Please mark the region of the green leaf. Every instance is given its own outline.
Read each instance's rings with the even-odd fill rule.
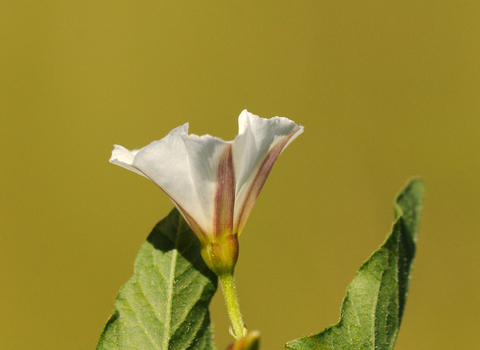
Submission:
[[[403,315],[409,285],[412,262],[414,257],[422,202],[424,190],[424,185],[421,180],[415,179],[410,182],[398,196],[394,205],[396,219],[391,232],[384,243],[358,270],[354,279],[348,287],[341,309],[341,314],[339,322],[314,335],[297,339],[286,344],[285,349],[292,350],[334,349],[339,350],[362,350],[373,349],[378,350],[393,349]]]
[[[217,277],[206,266],[200,254],[199,240],[190,229],[175,208],[169,215],[157,224],[141,248],[135,262],[134,275],[120,290],[115,302],[113,314],[106,324],[96,350],[138,349],[179,350],[214,350],[213,335],[210,324],[210,319],[208,307],[217,287]]]

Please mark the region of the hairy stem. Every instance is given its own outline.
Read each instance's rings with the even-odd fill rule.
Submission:
[[[233,328],[235,340],[240,340],[244,335],[244,325],[241,314],[239,306],[233,274],[233,272],[229,273],[225,273],[219,276],[228,312]]]

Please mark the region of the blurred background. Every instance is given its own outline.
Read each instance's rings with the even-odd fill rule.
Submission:
[[[4,1],[0,1],[0,113],[1,119],[0,218],[0,337],[3,349],[94,349],[119,289],[132,275],[135,256],[153,226],[173,208],[171,202],[155,185],[144,178],[108,163],[113,143],[136,149],[163,137],[173,128],[189,121],[191,133],[215,135],[231,141],[237,134],[237,117],[244,108],[262,117],[285,116],[305,126],[305,131],[279,158],[242,234],[240,259],[235,273],[245,324],[262,332],[262,349],[282,349],[285,342],[316,332],[337,321],[344,292],[359,266],[383,241],[393,222],[393,197],[410,177],[420,175],[428,185],[410,293],[396,349],[478,349],[480,342],[480,198],[480,3],[476,1],[301,1],[289,2],[267,1]],[[221,294],[215,295],[212,310],[218,348],[223,350],[230,341],[228,320]]]

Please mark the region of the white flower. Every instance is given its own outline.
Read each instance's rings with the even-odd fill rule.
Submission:
[[[130,151],[121,146],[115,145],[110,162],[135,172],[148,178],[157,184],[171,199],[202,243],[202,247],[211,242],[219,242],[231,236],[236,239],[244,227],[247,219],[273,165],[280,153],[299,135],[303,132],[303,127],[286,118],[276,117],[269,119],[261,118],[244,110],[239,117],[239,133],[233,141],[225,141],[209,135],[198,136],[188,133],[188,123],[176,128],[161,140],[155,141],[141,149]]]

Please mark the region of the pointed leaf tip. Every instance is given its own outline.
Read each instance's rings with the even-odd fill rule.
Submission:
[[[416,242],[420,220],[425,189],[425,183],[419,178],[414,178],[408,182],[402,191],[397,195],[394,206],[395,217],[403,216],[403,217],[413,240]]]

